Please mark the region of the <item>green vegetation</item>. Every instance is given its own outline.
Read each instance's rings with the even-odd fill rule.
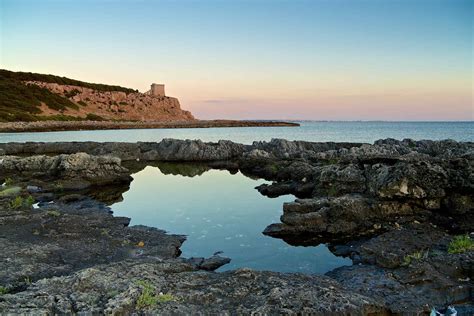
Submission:
[[[102,84],[89,83],[77,80],[52,75],[32,73],[28,72],[14,72],[0,69],[0,76],[10,80],[23,81],[36,81],[50,83],[56,83],[62,85],[70,85],[88,88],[99,91],[121,91],[127,93],[132,93],[138,91],[132,89],[119,86]]]
[[[102,117],[98,115],[92,113],[88,113],[90,114],[87,114],[85,120],[96,121],[104,121],[107,120]]]
[[[63,110],[67,108],[73,108],[77,110],[78,106],[66,98],[62,97],[36,85],[28,85],[16,80],[7,78],[2,75],[3,71],[0,70],[0,121],[33,121],[37,120],[37,114],[41,113],[40,107],[42,103],[46,104],[49,108],[56,110]]]
[[[418,251],[412,254],[409,254],[405,256],[403,261],[401,265],[404,266],[409,266],[412,262],[420,260],[425,259],[427,258],[429,254],[428,250],[424,251]]]
[[[156,289],[150,282],[141,280],[136,283],[142,288],[141,295],[137,298],[136,307],[139,309],[150,308],[155,306],[160,303],[164,303],[177,300],[174,296],[170,294],[165,294],[159,293],[161,294],[156,295]]]
[[[332,186],[331,185],[328,189],[328,196],[330,197],[334,197],[338,195],[338,191],[336,187]]]
[[[121,105],[128,105],[128,103],[123,101],[118,103]]]
[[[108,229],[104,228],[102,228],[101,231],[101,235],[103,236],[110,237],[110,231]]]
[[[8,294],[9,293],[9,289],[3,286],[0,286],[0,295]]]
[[[61,214],[58,210],[52,209],[53,210],[49,210],[45,213],[49,216],[52,217],[60,217],[61,215]]]
[[[37,121],[80,121],[84,119],[77,117],[67,115],[59,114],[58,115],[42,116],[37,116]]]
[[[279,164],[273,163],[268,166],[269,170],[273,173],[276,173],[280,170],[280,166],[278,165]]]
[[[59,121],[72,120],[70,116],[64,116],[60,115],[56,116],[42,117],[38,115],[41,113],[40,106],[43,104],[54,110],[61,111],[68,109],[79,109],[78,105],[67,98],[81,92],[76,89],[67,92],[65,97],[33,84],[25,84],[26,81],[36,81],[50,83],[55,83],[65,85],[72,85],[79,86],[101,91],[120,91],[128,93],[135,92],[135,90],[122,87],[99,84],[88,83],[67,78],[49,75],[21,72],[16,72],[0,69],[0,122],[30,121],[47,120],[61,120]]]
[[[21,196],[17,196],[16,198],[11,201],[10,202],[10,207],[14,209],[23,208],[21,207],[29,208],[33,205],[34,201],[34,198],[31,196],[24,198]]]
[[[322,160],[322,164],[325,165],[331,165],[339,163],[339,159],[335,158],[329,158],[331,159]]]
[[[65,92],[65,96],[68,98],[71,98],[80,93],[81,92],[77,89],[73,89],[73,90]]]
[[[81,100],[77,102],[79,105],[83,106],[87,106],[87,103]]]
[[[21,187],[15,186],[11,186],[13,187],[8,187],[0,191],[0,197],[3,197],[16,195],[21,192]]]
[[[156,297],[158,297],[158,303],[164,303],[174,301],[177,299],[171,294],[167,294],[169,293],[165,294],[160,294]]]
[[[4,184],[7,186],[9,186],[13,185],[13,182],[12,178],[9,177],[4,180]]]
[[[56,183],[54,186],[54,190],[57,192],[63,192],[64,190],[64,188],[62,184],[60,183]]]
[[[455,236],[448,246],[448,252],[451,254],[456,254],[474,250],[474,241],[466,234],[467,235],[463,235]]]

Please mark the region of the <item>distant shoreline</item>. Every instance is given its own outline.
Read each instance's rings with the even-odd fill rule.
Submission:
[[[212,128],[235,127],[297,127],[301,125],[294,122],[272,121],[227,120],[196,120],[194,121],[156,122],[140,122],[108,121],[45,121],[23,122],[12,122],[0,123],[0,132],[7,133],[32,132],[74,131],[87,130],[133,129],[144,129],[167,128]]]

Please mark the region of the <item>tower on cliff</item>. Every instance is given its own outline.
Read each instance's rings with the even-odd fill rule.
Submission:
[[[156,96],[165,96],[165,86],[164,84],[160,84],[152,83],[151,86],[151,91],[150,89],[151,95]]]

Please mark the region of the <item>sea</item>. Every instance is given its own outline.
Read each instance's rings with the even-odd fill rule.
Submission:
[[[299,140],[319,142],[357,142],[372,143],[376,140],[386,138],[402,139],[407,138],[418,140],[428,139],[433,140],[451,139],[459,141],[474,141],[474,121],[456,122],[397,122],[375,121],[295,121],[301,125],[297,127],[249,127],[160,129],[107,130],[81,131],[68,131],[32,133],[0,133],[0,142],[25,142],[29,141],[42,142],[70,141],[125,142],[156,142],[165,138],[188,139],[199,139],[206,141],[230,140],[239,143],[250,144],[254,141],[269,141],[273,138],[281,138],[291,140]]]

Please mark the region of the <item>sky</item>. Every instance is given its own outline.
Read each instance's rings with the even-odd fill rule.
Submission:
[[[120,85],[146,92],[152,82],[166,84],[166,95],[178,97],[183,107],[202,119],[291,119],[336,120],[474,120],[473,89],[473,0],[285,0],[211,1],[71,0],[0,0],[0,68],[12,70],[54,74],[84,81]]]

